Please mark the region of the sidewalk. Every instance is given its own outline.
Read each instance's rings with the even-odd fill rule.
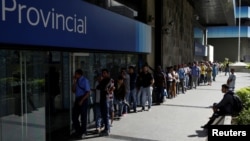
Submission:
[[[212,109],[208,107],[215,102],[219,102],[223,95],[221,92],[221,85],[226,82],[228,76],[225,76],[224,73],[217,75],[216,81],[212,83],[212,86],[207,86],[201,85],[196,88],[198,89],[188,90],[186,94],[179,94],[176,98],[172,99],[168,99],[164,104],[157,106],[153,106],[151,112],[147,112],[149,111],[128,114],[127,116],[123,118],[119,121],[114,121],[110,136],[104,137],[100,137],[93,135],[89,135],[83,140],[94,141],[205,141],[206,137],[206,133],[199,127],[207,122],[212,113]],[[250,78],[250,73],[236,73],[236,91],[243,87],[249,86]]]

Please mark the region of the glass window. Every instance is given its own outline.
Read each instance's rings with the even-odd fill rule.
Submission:
[[[1,100],[0,109],[0,127],[1,141],[19,140],[32,141],[45,141],[45,100],[44,85],[45,87],[44,71],[46,68],[44,65],[44,57],[46,54],[35,52],[26,52],[11,50],[0,50],[0,58],[1,62],[0,71],[0,102]]]

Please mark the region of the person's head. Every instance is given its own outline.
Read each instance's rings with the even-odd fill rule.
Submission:
[[[143,72],[146,73],[148,72],[148,67],[149,66],[145,65],[143,67]]]
[[[161,66],[157,66],[157,72],[162,72],[162,70]]]
[[[81,69],[77,69],[75,72],[75,78],[77,78],[77,79],[81,77],[83,75],[83,71]]]
[[[102,69],[102,77],[104,78],[108,78],[109,77],[109,73],[108,69]]]
[[[231,68],[230,72],[233,74],[234,74],[235,70],[234,68]]]
[[[100,82],[102,79],[102,74],[97,74],[96,80]]]
[[[117,80],[118,84],[122,84],[124,79],[123,80],[123,76],[119,75]]]
[[[229,88],[230,87],[226,84],[222,84],[221,89],[222,93],[224,93],[228,92]]]
[[[129,73],[134,73],[135,71],[135,67],[133,66],[129,66]]]

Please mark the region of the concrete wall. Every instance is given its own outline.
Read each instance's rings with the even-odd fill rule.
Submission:
[[[163,55],[163,67],[175,65],[183,63],[187,63],[194,60],[194,56],[193,54],[194,50],[193,29],[193,17],[194,13],[193,8],[187,1],[188,0],[163,0],[163,15],[162,19],[163,25],[162,39]]]
[[[147,8],[146,12],[147,18],[146,18],[148,26],[149,25],[151,25],[152,29],[152,51],[151,53],[147,55],[147,61],[149,65],[153,67],[154,66],[155,66],[154,62],[155,54],[155,37],[154,39],[155,35],[154,36],[155,32],[155,2],[151,0],[146,0],[146,10]]]
[[[225,58],[229,58],[230,63],[231,62],[235,62],[238,61],[238,38],[230,38],[224,39],[218,38],[220,39],[208,39],[208,44],[212,44],[210,45],[214,46],[214,60],[216,61],[223,62]],[[241,39],[241,48],[240,55],[241,53],[241,58],[246,55],[250,55],[250,44],[249,39]]]

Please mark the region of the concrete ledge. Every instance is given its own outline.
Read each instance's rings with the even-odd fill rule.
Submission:
[[[232,116],[219,116],[219,117],[215,119],[215,121],[211,124],[214,125],[231,125],[232,120]],[[207,137],[205,141],[208,141],[208,139]]]
[[[215,119],[215,121],[211,124],[214,125],[231,125],[232,117],[233,116],[219,116],[219,117]]]

